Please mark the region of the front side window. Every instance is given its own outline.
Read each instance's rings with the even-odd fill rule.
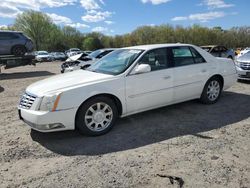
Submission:
[[[18,37],[17,35],[13,33],[3,32],[4,33],[0,33],[0,39],[3,40],[7,40],[19,38]]]
[[[166,53],[168,51],[164,48],[160,48],[162,49],[158,49],[152,50],[148,52],[139,60],[139,64],[146,64],[150,65],[151,69],[151,71],[159,70],[168,68],[167,59],[167,57]]]
[[[117,75],[125,71],[139,56],[143,51],[144,50],[130,49],[119,49],[121,50],[116,50],[105,56],[95,63],[90,66],[87,70],[95,72],[98,72],[106,74]]]

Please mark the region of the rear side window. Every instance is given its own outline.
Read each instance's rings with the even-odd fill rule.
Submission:
[[[206,62],[204,58],[200,55],[200,53],[193,48],[191,47],[189,47],[191,51],[194,58],[195,63],[205,63]]]
[[[172,55],[173,66],[176,67],[190,65],[199,63],[203,63],[206,62],[205,60],[194,48],[190,47],[183,46],[181,47],[175,47],[171,48],[170,53],[170,58]]]
[[[150,65],[151,69],[151,71],[154,71],[168,68],[167,59],[167,49],[165,48],[162,48],[158,49],[152,50],[148,52],[139,60],[139,64],[146,64]]]
[[[6,40],[15,39],[19,38],[17,34],[13,33],[4,32],[0,33],[0,40]]]
[[[190,47],[173,47],[171,51],[173,59],[173,62],[175,67],[183,66],[193,64],[195,63],[193,57],[193,56],[189,48]]]

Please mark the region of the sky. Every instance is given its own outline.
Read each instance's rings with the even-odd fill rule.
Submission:
[[[0,26],[5,26],[13,24],[16,16],[24,11],[32,9],[33,10],[40,11],[50,16],[54,23],[61,26],[68,25],[77,29],[84,33],[91,32],[100,32],[108,35],[112,35],[128,33],[140,26],[152,26],[164,24],[169,24],[174,26],[179,25],[186,27],[194,24],[198,24],[203,26],[210,27],[220,26],[224,29],[228,29],[235,26],[250,26],[250,11],[247,10],[250,8],[250,0],[1,0],[0,9]]]

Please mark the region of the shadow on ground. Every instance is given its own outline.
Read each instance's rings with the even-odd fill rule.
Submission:
[[[34,71],[32,72],[24,72],[8,73],[4,73],[0,74],[0,80],[6,80],[15,79],[30,78],[35,77],[48,76],[53,75],[55,74],[47,71]]]
[[[250,84],[250,80],[238,80],[239,83],[248,84]]]
[[[0,93],[4,91],[4,88],[0,86]]]
[[[228,125],[242,121],[250,116],[249,105],[250,107],[250,96],[242,94],[229,92],[224,92],[222,97],[219,102],[213,105],[203,105],[196,101],[191,101],[158,109],[142,113],[118,120],[113,130],[105,135],[97,137],[88,137],[80,135],[77,131],[71,131],[52,133],[40,133],[35,131],[31,131],[31,136],[33,140],[39,143],[46,148],[56,153],[69,156],[76,155],[96,155],[137,148],[169,139],[185,135],[192,135],[197,136],[197,139],[213,139],[213,137],[206,137],[200,133],[220,128]]]

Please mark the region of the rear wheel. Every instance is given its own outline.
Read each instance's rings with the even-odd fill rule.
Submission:
[[[82,133],[86,135],[96,136],[104,134],[111,130],[116,120],[118,115],[116,106],[112,99],[105,97],[100,96],[102,97],[97,97],[89,100],[84,103],[79,109],[77,113],[76,120],[76,126],[79,130]]]
[[[16,56],[21,56],[25,55],[25,54],[27,51],[25,47],[20,45],[16,46],[14,46],[12,50],[12,54]]]
[[[202,102],[206,104],[213,104],[217,102],[221,94],[222,88],[222,84],[221,80],[217,77],[212,77],[214,78],[209,79],[206,84],[203,90],[202,94],[200,98],[201,102]]]

